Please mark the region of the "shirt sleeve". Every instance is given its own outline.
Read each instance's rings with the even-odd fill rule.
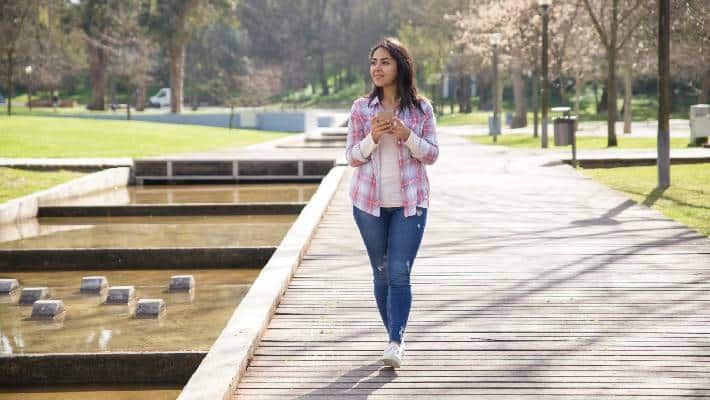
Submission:
[[[356,100],[351,109],[348,125],[348,130],[346,148],[346,159],[350,166],[357,167],[370,161],[370,157],[377,145],[373,140],[370,132],[366,132],[365,119],[360,111]]]
[[[378,145],[378,143],[375,143],[371,133],[368,133],[366,137],[360,142],[360,149],[362,153],[362,154],[365,158],[369,158],[370,157],[372,153]]]
[[[409,149],[412,157],[420,161],[425,164],[433,164],[438,158],[439,151],[438,142],[436,134],[436,122],[432,107],[429,103],[423,102],[424,114],[424,118],[422,122],[410,130],[410,135],[405,144]]]

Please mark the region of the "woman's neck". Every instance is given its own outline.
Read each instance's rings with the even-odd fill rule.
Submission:
[[[399,101],[399,97],[397,93],[397,88],[393,85],[383,87],[383,97],[381,102],[384,108],[391,109],[395,107]]]

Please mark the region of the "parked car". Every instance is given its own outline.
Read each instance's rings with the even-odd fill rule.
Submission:
[[[164,106],[170,106],[170,102],[171,92],[170,88],[161,88],[155,95],[149,98],[149,106],[156,107],[160,108]]]

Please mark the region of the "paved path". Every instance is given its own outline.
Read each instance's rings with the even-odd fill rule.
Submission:
[[[624,134],[624,121],[615,123],[616,133],[618,138],[638,137],[657,137],[657,121],[649,120],[651,121],[638,121],[632,122],[632,133],[628,134]],[[455,125],[451,126],[439,126],[437,127],[440,132],[463,135],[488,135],[489,130],[487,125]],[[578,135],[583,136],[597,136],[606,137],[608,134],[608,126],[606,121],[580,121],[579,126]],[[670,136],[676,138],[690,138],[690,130],[689,121],[685,119],[670,119]],[[527,127],[512,129],[503,126],[503,135],[514,134],[532,135],[533,129],[533,123],[532,118],[529,118]],[[549,125],[549,132],[552,136],[552,125]],[[560,114],[553,113],[551,120]],[[541,128],[538,125],[539,133]]]
[[[710,299],[710,243],[709,239],[576,173],[570,167],[548,164],[549,159],[524,151],[473,145],[459,138],[443,135],[440,161],[430,169],[433,196],[427,230],[413,273],[413,309],[408,328],[405,364],[395,373],[376,362],[387,341],[372,298],[370,268],[347,201],[348,177],[343,181],[236,392],[235,399],[331,398],[336,399],[512,398],[599,399],[617,395],[662,398],[710,396],[710,349],[708,303]]]

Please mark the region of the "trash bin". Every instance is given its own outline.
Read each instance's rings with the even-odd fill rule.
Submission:
[[[510,112],[506,112],[505,117],[505,122],[506,126],[510,127],[512,126],[513,118],[513,114]]]
[[[576,117],[559,117],[554,119],[554,146],[565,146],[573,144],[573,136],[576,130]]]
[[[690,106],[690,143],[698,143],[702,141],[706,141],[709,136],[710,138],[710,105],[706,104],[699,104]]]
[[[501,132],[500,119],[492,116],[489,116],[488,120],[489,130],[489,136],[496,136],[501,134]]]

